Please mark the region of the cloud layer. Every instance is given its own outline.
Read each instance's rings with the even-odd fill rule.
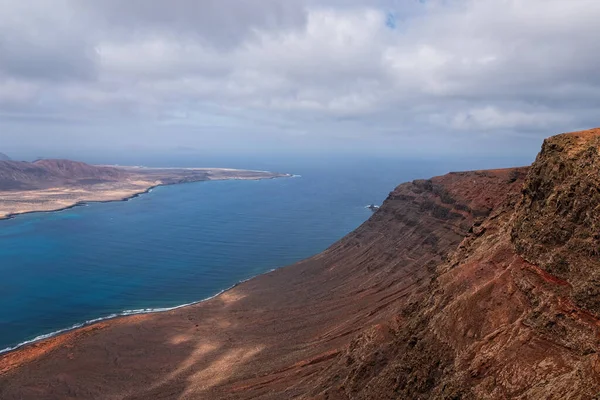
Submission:
[[[163,145],[171,140],[187,146],[211,145],[225,147],[234,141],[276,143],[275,147],[303,147],[352,146],[415,148],[438,146],[437,152],[454,151],[462,144],[500,144],[498,151],[508,152],[516,140],[535,141],[549,134],[597,125],[600,101],[599,2],[592,0],[453,0],[412,1],[258,0],[175,0],[170,2],[154,0],[32,0],[26,4],[13,0],[0,0],[0,140],[0,145],[24,140],[55,141],[57,131],[64,140],[101,144],[107,140],[124,145],[141,141]]]

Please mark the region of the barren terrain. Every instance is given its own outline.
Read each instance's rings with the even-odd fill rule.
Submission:
[[[272,173],[264,171],[255,171],[215,168],[157,168],[93,166],[82,163],[65,160],[41,160],[34,163],[7,161],[0,161],[0,219],[23,213],[60,210],[83,203],[125,200],[145,192],[156,186],[210,180],[241,179],[266,179],[290,175]]]

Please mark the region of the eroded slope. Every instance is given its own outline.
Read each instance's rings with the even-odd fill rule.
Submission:
[[[507,192],[504,201],[496,205],[485,219],[474,224],[469,234],[447,261],[439,265],[427,295],[414,299],[414,306],[398,310],[401,318],[373,328],[355,339],[316,392],[325,398],[504,399],[594,399],[600,394],[599,321],[597,317],[598,267],[598,159],[598,130],[553,137],[546,141],[538,158],[530,169],[521,192],[507,189],[506,185],[482,188],[483,193]]]

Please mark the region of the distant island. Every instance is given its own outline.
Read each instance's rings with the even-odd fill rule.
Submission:
[[[213,180],[227,180],[231,179],[248,180],[268,179],[282,177],[287,177],[292,175],[261,171],[215,168],[158,168],[136,167],[97,166],[75,161],[58,159],[44,159],[33,162],[11,161],[9,157],[0,152],[0,219],[5,219],[22,213],[55,211],[64,209],[88,202],[101,202],[125,200],[146,192],[155,186]]]

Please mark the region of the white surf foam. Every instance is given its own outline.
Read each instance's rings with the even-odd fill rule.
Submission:
[[[61,329],[56,331],[41,335],[29,340],[20,343],[14,346],[0,350],[0,355],[20,348],[27,345],[54,337],[61,334],[87,326],[91,325],[97,322],[108,320],[124,316],[128,316],[142,314],[147,314],[171,311],[181,308],[201,303],[202,302],[210,300],[237,286],[242,283],[249,281],[252,277],[241,281],[226,289],[222,290],[216,294],[205,299],[172,307],[135,309],[129,310],[125,310],[119,313],[114,313],[106,316],[93,319],[80,323],[75,324],[70,327]],[[274,269],[268,272],[274,271]]]

